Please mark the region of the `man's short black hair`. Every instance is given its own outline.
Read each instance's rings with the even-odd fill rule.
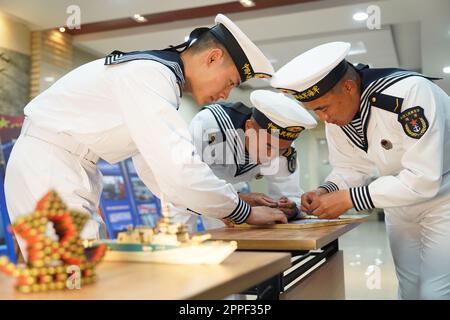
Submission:
[[[358,87],[360,87],[359,78],[358,72],[357,71],[353,66],[349,65],[346,72],[342,78],[336,84],[330,91],[331,92],[334,94],[338,93],[341,91],[342,87],[342,83],[346,81],[347,80],[352,80],[358,84]]]
[[[197,52],[201,52],[208,49],[213,48],[219,48],[228,53],[224,45],[210,32],[206,32],[200,36],[200,38],[195,41],[188,49],[189,50],[195,53]]]

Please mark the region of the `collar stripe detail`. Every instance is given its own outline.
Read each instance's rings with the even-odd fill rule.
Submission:
[[[360,101],[360,117],[354,120],[345,126],[341,127],[343,131],[352,142],[356,146],[367,153],[368,148],[367,139],[366,140],[367,132],[368,120],[370,116],[370,102],[368,98],[374,91],[380,92],[397,82],[411,76],[416,76],[421,74],[410,72],[400,71],[374,81],[370,84],[367,87],[362,93]]]

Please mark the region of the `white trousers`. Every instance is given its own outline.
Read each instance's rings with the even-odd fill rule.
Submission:
[[[102,189],[102,177],[95,164],[72,154],[61,148],[30,136],[21,135],[13,147],[7,166],[5,180],[5,194],[8,211],[11,222],[13,222],[19,217],[34,211],[36,203],[50,190],[55,190],[70,209],[88,213],[93,217],[86,225],[80,236],[84,239],[98,238],[106,234],[104,225],[97,212],[99,202]],[[23,241],[18,239],[22,252],[26,255]]]
[[[404,299],[450,299],[450,193],[427,202],[406,208],[396,208],[386,209],[386,225],[396,270],[397,277],[399,281],[399,298]]]

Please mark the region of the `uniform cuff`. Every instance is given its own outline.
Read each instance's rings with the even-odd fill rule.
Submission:
[[[356,211],[368,210],[371,209],[375,208],[370,195],[368,186],[361,186],[363,187],[350,188],[350,194],[351,200]]]
[[[328,192],[329,193],[337,191],[339,191],[339,187],[334,183],[330,181],[328,181],[323,184],[319,186],[319,188],[323,188],[327,190]]]
[[[237,206],[235,210],[228,216],[224,218],[232,220],[235,224],[241,224],[245,222],[249,216],[251,212],[251,206],[247,203],[239,198],[239,201]]]

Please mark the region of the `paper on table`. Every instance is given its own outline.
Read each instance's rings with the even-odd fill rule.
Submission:
[[[334,222],[341,221],[344,219],[338,219],[340,218],[334,219],[327,219],[311,218],[307,217],[307,218],[296,220],[290,221],[289,224],[307,224],[323,222]]]
[[[303,219],[291,221],[286,224],[260,225],[252,225],[244,224],[236,225],[233,227],[242,228],[265,228],[288,229],[293,229],[314,228],[345,224],[354,223],[359,223],[364,221],[369,215],[357,215],[359,216],[351,215],[343,216],[335,219],[320,219],[314,216],[308,216]]]

